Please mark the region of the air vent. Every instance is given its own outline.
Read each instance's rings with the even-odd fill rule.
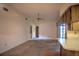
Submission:
[[[5,7],[3,7],[3,10],[8,12],[8,9]]]

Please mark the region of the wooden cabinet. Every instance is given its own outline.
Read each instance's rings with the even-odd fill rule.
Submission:
[[[68,26],[68,30],[73,30],[73,24],[71,23],[78,22],[79,20],[79,5],[74,5],[76,6],[72,6],[66,10],[66,11],[61,18],[62,18],[62,22],[67,24]]]
[[[62,22],[67,24],[68,26],[68,30],[73,31],[79,31],[79,24],[78,26],[79,22],[79,5],[76,5],[72,6],[66,10],[66,11],[62,16],[61,18]],[[67,49],[64,49],[61,45],[60,51],[60,55],[63,56],[79,56],[79,51],[65,50]],[[76,23],[75,25],[75,22],[78,22],[78,24]],[[73,24],[74,22],[74,26]],[[72,43],[72,42],[71,41],[71,43]]]
[[[76,6],[72,6],[71,8],[72,12],[71,10],[72,13],[71,15],[72,17],[72,21],[74,22],[79,21],[79,5],[74,5]]]
[[[70,8],[63,14],[62,18],[62,22],[67,24],[68,25],[68,29],[71,30],[72,29],[71,26],[72,21],[71,16],[71,8]]]

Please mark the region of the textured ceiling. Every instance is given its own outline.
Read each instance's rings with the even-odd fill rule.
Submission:
[[[59,17],[59,13],[61,4],[59,3],[12,3],[8,4],[5,4],[12,8],[16,10],[18,12],[19,12],[24,15],[28,18],[35,19],[37,18],[37,13],[39,13],[39,17],[43,19],[52,20],[57,20]]]

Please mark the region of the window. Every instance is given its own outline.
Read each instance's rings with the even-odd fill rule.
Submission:
[[[60,27],[60,38],[65,38],[65,24],[61,24],[59,27]]]

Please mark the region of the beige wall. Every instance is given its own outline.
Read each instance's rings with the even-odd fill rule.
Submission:
[[[44,38],[51,39],[56,39],[57,37],[57,32],[56,21],[52,20],[54,21],[45,21],[39,25],[39,35]]]
[[[12,48],[17,46],[18,45],[23,43],[29,40],[30,38],[30,32],[29,27],[30,29],[29,25],[30,26],[28,21],[25,21],[24,17],[19,14],[8,7],[9,11],[8,12],[4,11],[3,11],[2,7],[6,5],[4,5],[0,4],[0,53],[4,52]]]

